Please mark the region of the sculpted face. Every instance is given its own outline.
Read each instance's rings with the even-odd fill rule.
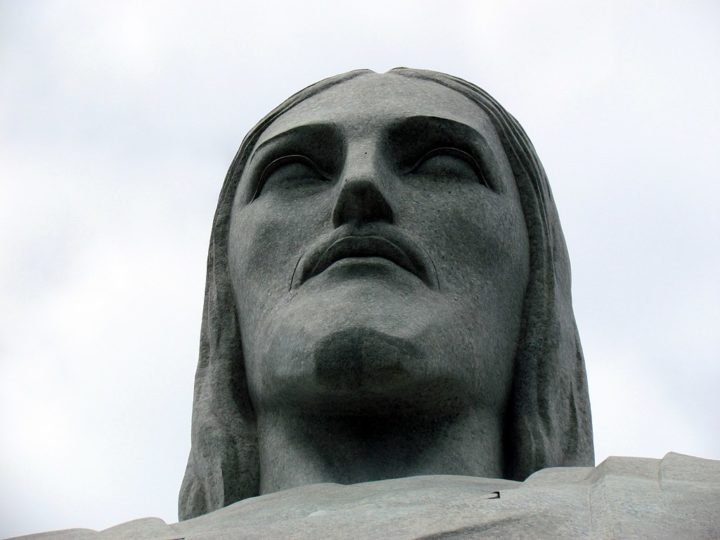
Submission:
[[[246,164],[233,205],[228,248],[230,275],[236,299],[250,397],[257,416],[288,409],[320,414],[367,415],[408,413],[452,414],[470,406],[502,414],[509,392],[529,270],[528,238],[514,177],[500,141],[486,114],[468,98],[436,83],[389,74],[366,74],[335,86],[301,102],[275,120],[260,136]]]
[[[593,465],[592,425],[583,356],[571,306],[569,260],[551,191],[541,164],[521,125],[485,91],[457,77],[431,71],[397,68],[383,75],[359,70],[324,79],[289,97],[248,132],[226,176],[213,223],[193,411],[193,443],[178,501],[181,519],[197,516],[245,498],[321,482],[348,484],[422,475],[455,475],[522,480],[543,467]]]

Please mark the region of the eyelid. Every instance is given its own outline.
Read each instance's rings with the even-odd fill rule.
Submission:
[[[414,172],[420,165],[429,159],[437,155],[450,155],[464,160],[471,166],[478,177],[481,184],[490,189],[493,189],[487,180],[480,165],[472,155],[465,151],[455,147],[438,147],[431,150],[425,154],[410,168],[410,172]]]
[[[251,201],[256,199],[260,193],[268,177],[273,173],[281,166],[287,163],[298,162],[303,163],[311,168],[325,180],[330,180],[330,176],[320,169],[320,167],[310,158],[302,154],[289,154],[281,156],[270,161],[263,169],[259,176]]]

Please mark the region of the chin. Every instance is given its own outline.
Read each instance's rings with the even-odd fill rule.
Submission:
[[[447,392],[455,385],[448,373],[433,372],[432,361],[426,355],[427,347],[418,340],[396,336],[370,326],[350,326],[344,325],[314,342],[311,347],[310,361],[302,377],[307,392],[303,410],[331,416],[372,416],[453,413],[460,409],[456,392]]]
[[[434,310],[440,304],[413,303],[413,299],[375,287],[369,290],[361,284],[346,284],[342,287],[323,289],[322,294],[305,295],[301,293],[275,312],[264,336],[265,347],[262,356],[251,361],[248,376],[254,403],[267,408],[290,406],[305,413],[326,415],[453,414],[461,410],[468,380],[457,367],[446,363],[446,348],[439,337],[448,335],[445,328],[450,321]],[[352,310],[345,307],[352,300]]]
[[[313,350],[312,360],[315,382],[328,392],[335,393],[340,395],[364,391],[375,392],[396,392],[398,388],[406,384],[418,364],[423,364],[423,351],[408,339],[394,336],[367,326],[352,326],[331,333],[319,340]]]

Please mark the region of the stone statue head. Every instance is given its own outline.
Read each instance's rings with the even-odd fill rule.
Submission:
[[[465,474],[521,480],[543,467],[593,465],[592,428],[584,362],[571,305],[569,261],[553,198],[542,165],[520,124],[483,90],[459,78],[435,72],[399,68],[383,74],[360,70],[325,79],[296,93],[262,119],[244,139],[226,177],[215,216],[210,243],[199,361],[195,381],[191,450],[179,501],[180,519],[187,519],[265,492],[324,479],[351,482],[417,474]]]

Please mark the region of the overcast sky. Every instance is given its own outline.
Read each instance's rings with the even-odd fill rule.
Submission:
[[[361,67],[382,71],[401,65],[444,71],[475,82],[493,94],[524,125],[548,173],[567,240],[573,271],[574,308],[587,362],[594,421],[597,463],[612,454],[660,458],[669,450],[720,460],[720,83],[720,4],[712,0],[683,2],[577,1],[540,3],[503,1],[227,2],[32,2],[0,0],[0,499],[0,537],[68,527],[105,528],[137,517],[156,516],[175,523],[177,495],[189,449],[193,378],[197,357],[207,245],[215,205],[224,174],[244,134],[262,115],[293,92],[325,76]]]

